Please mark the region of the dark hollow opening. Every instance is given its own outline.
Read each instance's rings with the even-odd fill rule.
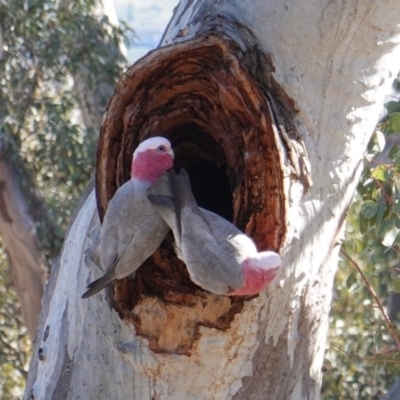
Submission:
[[[208,134],[193,122],[171,127],[168,131],[162,134],[171,141],[175,153],[174,168],[177,172],[182,168],[186,169],[190,177],[192,186],[192,190],[199,206],[212,211],[232,222],[233,218],[233,207],[232,194],[233,190],[228,175],[225,153],[221,146]]]

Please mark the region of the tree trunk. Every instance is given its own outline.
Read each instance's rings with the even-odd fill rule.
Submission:
[[[383,400],[396,400],[400,398],[400,378],[398,378],[395,383],[392,387],[385,395],[382,399]]]
[[[393,0],[378,4],[368,2],[291,2],[247,0],[180,1],[159,47],[128,70],[121,79],[105,113],[99,145],[95,195],[93,191],[86,198],[73,221],[46,292],[37,341],[24,398],[47,399],[105,398],[121,399],[319,399],[321,372],[333,282],[343,230],[343,222],[359,178],[364,151],[398,67],[400,27],[397,20],[400,3]],[[234,299],[208,294],[188,281],[184,265],[175,259],[170,236],[139,270],[134,280],[119,280],[110,296],[105,291],[87,300],[80,299],[88,282],[101,275],[100,268],[85,264],[83,254],[96,244],[100,219],[117,187],[127,179],[132,151],[143,138],[159,133],[171,139],[176,153],[175,168],[187,167],[198,203],[230,219],[254,239],[260,250],[275,249],[283,256],[284,270],[264,294],[254,298]]]
[[[22,316],[30,337],[33,340],[41,307],[41,300],[43,293],[46,274],[38,244],[38,240],[34,223],[28,212],[28,208],[18,184],[18,176],[11,164],[0,151],[0,235],[7,255],[12,282],[20,301]]]

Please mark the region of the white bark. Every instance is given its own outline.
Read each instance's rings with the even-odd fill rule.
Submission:
[[[25,398],[32,392],[35,399],[59,398],[168,399],[319,399],[322,365],[334,274],[336,270],[344,217],[358,181],[363,154],[382,106],[382,102],[398,69],[400,54],[400,26],[398,22],[400,3],[396,0],[382,2],[342,1],[302,1],[283,3],[279,0],[243,0],[199,1],[187,0],[180,3],[164,36],[163,44],[180,42],[195,36],[207,16],[219,14],[241,23],[253,32],[262,50],[271,55],[275,69],[274,78],[294,101],[298,112],[293,121],[306,146],[311,163],[313,187],[304,195],[302,185],[287,172],[285,180],[287,234],[281,250],[285,267],[283,273],[267,293],[247,302],[226,331],[201,327],[199,340],[195,341],[190,355],[160,354],[150,352],[147,340],[136,335],[133,326],[121,320],[104,299],[104,294],[84,301],[79,298],[93,272],[83,265],[82,252],[89,245],[85,236],[97,219],[93,192],[86,200],[71,228],[47,292],[37,349],[42,349],[43,361],[33,360]]]

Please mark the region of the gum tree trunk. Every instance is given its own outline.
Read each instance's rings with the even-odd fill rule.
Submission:
[[[47,272],[45,268],[39,248],[34,222],[28,211],[29,208],[19,187],[18,175],[10,160],[0,150],[0,232],[2,243],[6,252],[9,265],[9,270],[12,282],[20,301],[21,311],[29,336],[33,341],[41,307],[41,303]]]
[[[46,399],[106,398],[121,399],[318,399],[333,280],[336,269],[345,216],[358,181],[362,158],[386,95],[397,72],[400,49],[399,2],[317,1],[242,0],[200,1],[180,1],[159,47],[128,70],[118,84],[104,116],[99,145],[95,190],[89,190],[71,223],[57,266],[53,270],[46,292],[25,398]],[[134,280],[119,281],[107,295],[105,291],[87,300],[80,299],[87,283],[102,274],[98,267],[84,262],[84,253],[95,245],[100,222],[117,187],[128,179],[131,153],[141,140],[156,133],[170,138],[176,153],[175,168],[187,167],[198,203],[228,218],[253,238],[260,250],[273,249],[282,254],[285,268],[266,293],[254,298],[232,299],[208,294],[189,282],[184,265],[175,259],[170,236],[138,272]]]

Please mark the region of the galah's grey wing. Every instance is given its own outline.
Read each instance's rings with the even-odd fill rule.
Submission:
[[[178,258],[185,262],[181,249],[182,231],[180,214],[181,216],[181,200],[179,197],[178,185],[179,185],[178,179],[175,171],[171,170],[163,174],[163,175],[148,191],[148,198],[154,207],[173,231],[175,241],[174,246]]]
[[[103,268],[107,271],[104,276],[88,285],[89,290],[82,297],[88,297],[96,293],[113,280],[123,278],[134,272],[157,248],[161,243],[169,229],[167,225],[151,204],[147,198],[147,194],[141,190],[136,188],[132,181],[128,181],[118,190],[109,204],[102,227],[100,237],[100,258]]]
[[[180,175],[176,176],[172,176],[172,180],[175,202],[177,211],[177,215],[179,215],[179,210],[185,207],[190,208],[193,213],[195,213],[204,219],[205,223],[209,226],[210,230],[216,238],[233,238],[239,235],[245,235],[237,227],[222,217],[208,210],[206,210],[198,206],[191,189],[190,179],[186,170],[182,168]],[[247,239],[252,242],[250,238]],[[221,241],[225,243],[225,240]]]
[[[126,277],[137,270],[143,263],[159,246],[163,240],[169,229],[169,228],[160,217],[155,220],[143,220],[143,224],[139,225],[137,231],[132,235],[129,243],[116,256],[108,271],[100,278],[88,285],[88,290],[83,294],[82,298],[86,298],[95,294],[101,290],[115,279],[121,279]]]
[[[147,258],[151,256],[161,244],[169,230],[168,226],[154,208],[150,204],[153,213],[146,218],[146,214],[139,222],[136,230],[132,236],[131,240],[118,256],[118,262],[115,267],[115,276],[118,280],[124,278],[137,270]]]
[[[118,261],[116,258],[114,262],[111,266],[110,270],[105,273],[102,277],[92,282],[87,286],[87,291],[80,297],[83,298],[87,298],[92,296],[100,291],[104,288],[115,279],[115,266]]]
[[[229,289],[238,287],[243,281],[240,264],[238,264],[236,254],[231,247],[227,238],[222,235],[214,233],[203,212],[199,208],[191,190],[190,181],[186,171],[182,170],[180,175],[176,177],[176,182],[174,186],[174,198],[177,199],[176,205],[181,207],[180,216],[182,231],[181,249],[188,269],[193,281],[203,288],[216,294],[224,294],[228,293]]]
[[[256,255],[258,251],[253,241],[236,227],[231,223],[220,216],[208,210],[200,209],[204,219],[206,220],[209,227],[221,247],[227,252],[231,252],[240,264],[247,258]]]
[[[150,202],[162,217],[172,230],[174,232],[175,240],[179,243],[181,234],[180,229],[180,222],[176,214],[176,209],[171,176],[172,171],[167,171],[159,178],[155,184],[148,189],[147,196]]]
[[[216,294],[226,294],[231,289],[235,289],[243,283],[243,279],[241,270],[241,266],[237,261],[234,252],[227,251],[223,248],[230,246],[221,246],[221,241],[225,240],[214,236],[205,222],[203,218],[187,209],[183,209],[181,221],[182,223],[182,243],[181,247],[185,262],[191,277],[194,282],[203,288]]]
[[[100,235],[100,259],[104,270],[108,271],[118,258],[122,248],[129,243],[135,230],[136,218],[135,208],[140,208],[137,202],[135,186],[132,181],[128,181],[117,190],[114,196],[109,203],[102,225]]]
[[[182,169],[180,175],[172,177],[174,196],[178,216],[179,214],[179,209],[185,210],[189,210],[203,220],[206,225],[223,252],[228,253],[239,263],[243,262],[245,258],[249,255],[257,254],[257,250],[252,240],[245,235],[236,227],[231,223],[220,216],[210,211],[199,208],[191,190],[190,180],[186,171]],[[190,215],[189,219],[194,217]]]

